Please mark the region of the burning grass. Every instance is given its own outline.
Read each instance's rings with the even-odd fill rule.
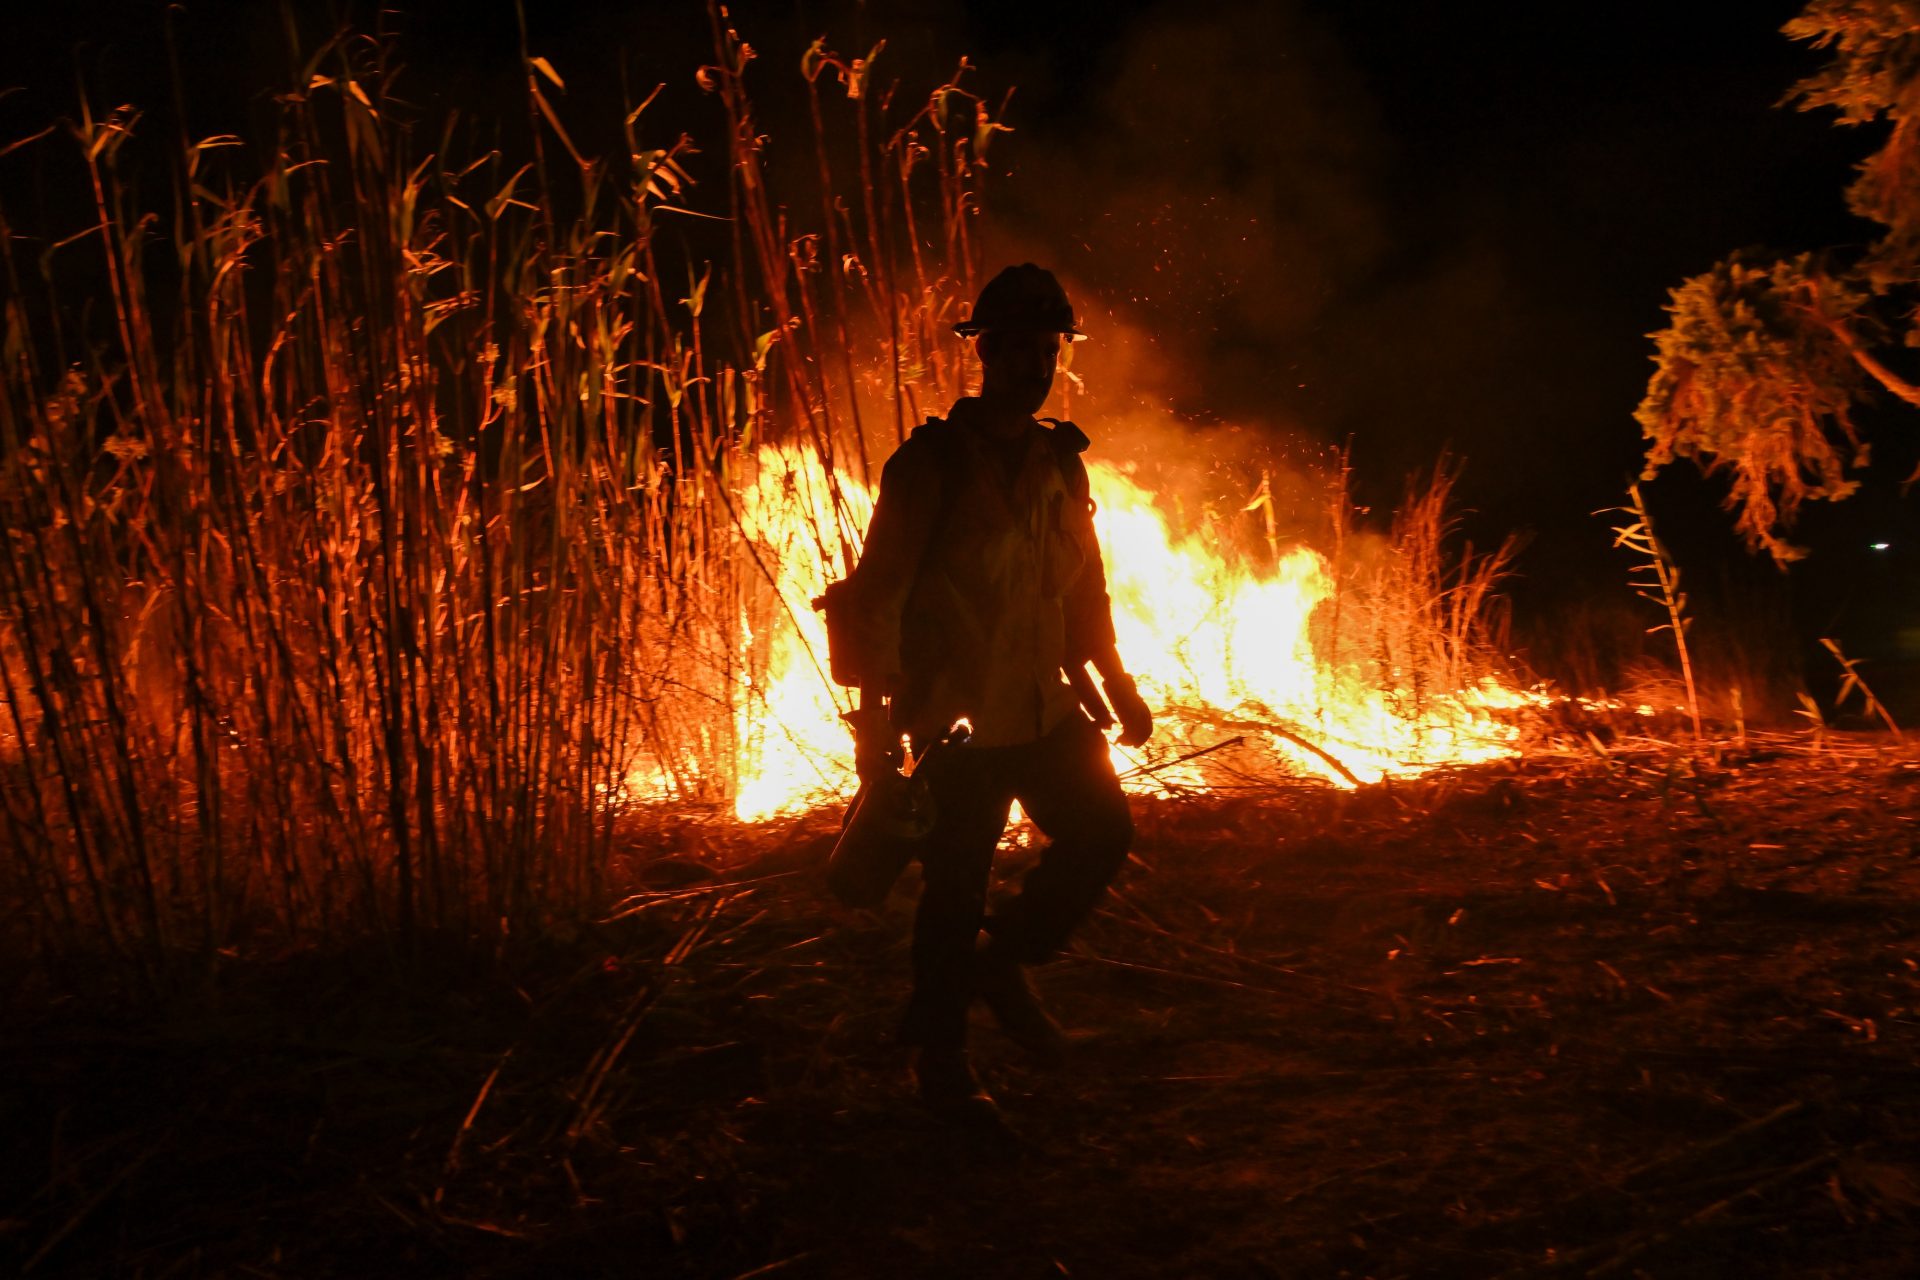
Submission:
[[[7,543],[0,579],[9,886],[43,955],[102,949],[139,968],[182,952],[209,958],[246,941],[442,931],[479,940],[593,916],[621,873],[614,828],[646,803],[725,804],[757,730],[772,566],[740,528],[739,496],[760,440],[777,435],[860,473],[897,438],[903,367],[928,398],[952,391],[959,373],[931,335],[971,276],[973,173],[993,123],[984,105],[950,84],[913,110],[851,91],[833,116],[829,82],[860,88],[864,69],[815,49],[806,66],[823,178],[836,140],[857,133],[869,201],[798,234],[770,210],[750,106],[739,83],[751,54],[715,10],[715,64],[700,73],[729,116],[731,252],[716,269],[689,271],[662,223],[687,208],[692,140],[648,145],[645,101],[626,117],[627,154],[617,163],[579,161],[547,96],[559,75],[537,57],[527,60],[528,108],[541,118],[532,165],[419,153],[388,48],[342,37],[312,54],[261,165],[216,138],[187,148],[179,216],[156,225],[115,175],[140,121],[129,108],[75,126],[100,225],[43,258],[38,281],[7,243],[9,377],[0,403]],[[84,251],[104,254],[111,331],[92,344],[59,323],[62,262]],[[850,525],[833,491],[794,559],[836,562]],[[941,273],[901,274],[897,219],[943,243]],[[180,271],[177,303],[154,304],[153,226],[168,228]]]
[[[914,101],[817,46],[803,61],[817,181],[775,194],[743,80],[750,54],[716,7],[708,86],[726,113],[724,200],[695,209],[699,154],[635,107],[618,164],[580,158],[555,109],[558,69],[526,59],[533,162],[419,148],[386,47],[340,40],[314,53],[260,162],[225,138],[186,146],[178,216],[151,219],[118,174],[143,135],[134,112],[82,118],[73,135],[97,223],[48,231],[37,265],[5,220],[7,377],[0,395],[0,789],[8,959],[30,959],[0,1046],[0,1259],[34,1274],[918,1274],[1610,1274],[1642,1267],[1724,1274],[1908,1274],[1919,1251],[1920,1120],[1906,1101],[1915,1055],[1914,763],[1906,745],[1759,737],[1680,753],[1578,711],[1578,755],[1516,751],[1533,701],[1504,667],[1495,587],[1507,557],[1450,551],[1446,469],[1415,487],[1391,531],[1355,529],[1338,462],[1290,487],[1258,451],[1167,449],[1167,423],[1100,422],[1095,484],[1125,650],[1167,730],[1161,755],[1123,762],[1141,798],[1136,864],[1045,988],[1082,1036],[1071,1073],[1043,1078],[987,1043],[983,1064],[1021,1139],[984,1146],[911,1107],[887,1036],[905,984],[905,905],[848,916],[819,887],[845,747],[808,600],[854,550],[878,461],[913,423],[965,389],[964,354],[942,334],[974,279],[981,158],[999,119],[956,82]],[[60,305],[73,278],[106,327],[89,333]],[[1282,512],[1279,490],[1319,488],[1329,499]],[[1033,842],[1016,830],[1001,870],[1015,874]]]
[[[411,116],[393,47],[341,36],[307,55],[266,147],[224,137],[182,143],[174,212],[155,216],[123,174],[149,133],[135,108],[93,114],[8,158],[44,153],[93,195],[92,227],[22,229],[0,210],[8,373],[0,400],[0,686],[7,897],[12,948],[55,966],[105,957],[127,977],[152,981],[245,953],[381,937],[405,953],[430,933],[495,951],[513,936],[578,931],[643,873],[630,851],[691,812],[778,815],[841,790],[847,745],[806,600],[854,554],[878,462],[913,423],[965,390],[964,350],[945,333],[975,278],[982,159],[1001,122],[958,78],[917,99],[816,44],[800,63],[813,132],[813,184],[777,193],[744,81],[753,52],[713,8],[714,62],[698,73],[725,113],[723,194],[694,198],[703,162],[691,138],[655,139],[651,96],[626,114],[622,157],[583,158],[555,108],[561,73],[537,55],[524,58],[532,156],[523,166]],[[1337,501],[1318,550],[1252,536],[1272,475],[1240,459],[1204,495],[1184,494],[1146,461],[1096,471],[1127,652],[1170,726],[1164,755],[1126,762],[1144,787],[1193,791],[1309,773],[1347,784],[1510,752],[1517,696],[1488,622],[1501,559],[1445,553],[1445,477],[1413,497],[1389,540],[1362,539]],[[1232,735],[1242,746],[1176,767],[1166,761]],[[1110,459],[1126,457],[1130,441],[1094,426]]]

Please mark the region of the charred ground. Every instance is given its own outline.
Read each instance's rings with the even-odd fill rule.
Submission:
[[[486,970],[424,959],[404,984],[380,957],[292,955],[231,969],[213,996],[120,1012],[21,996],[7,1018],[1,1247],[9,1265],[40,1275],[1084,1275],[1910,1275],[1920,1254],[1920,873],[1912,861],[1920,756],[1888,742],[1780,740],[1700,760],[1653,751],[1521,762],[1347,795],[1319,789],[1142,802],[1137,865],[1043,990],[1078,1035],[1065,1070],[1037,1073],[981,1026],[978,1056],[1014,1135],[1001,1140],[942,1127],[915,1109],[889,1031],[905,985],[906,893],[877,918],[839,913],[818,885],[831,822],[822,816],[774,832],[683,826],[671,844],[636,848],[638,910],[573,946],[504,957]]]

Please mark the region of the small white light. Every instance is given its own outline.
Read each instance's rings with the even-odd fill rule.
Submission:
[[[1887,551],[1890,547],[1890,543],[1884,542],[1876,542],[1869,545],[1871,549],[1877,551]]]

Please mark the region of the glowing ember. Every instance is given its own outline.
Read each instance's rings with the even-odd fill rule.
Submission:
[[[1415,700],[1351,663],[1344,667],[1317,650],[1313,621],[1335,590],[1328,562],[1310,547],[1296,548],[1262,571],[1239,563],[1205,536],[1177,534],[1148,491],[1119,466],[1094,462],[1091,476],[1120,650],[1158,716],[1157,759],[1169,759],[1236,734],[1247,737],[1238,770],[1314,776],[1344,787],[1513,754],[1517,730],[1497,715],[1537,699],[1489,680],[1458,690],[1426,690]],[[742,618],[734,719],[737,817],[752,822],[846,795],[853,785],[850,737],[838,718],[851,703],[826,675],[824,625],[811,605],[868,522],[873,496],[844,471],[833,478],[810,450],[784,447],[760,452],[758,473],[738,498],[739,526],[778,592],[751,592],[764,602]],[[1138,791],[1173,786],[1202,791],[1219,782],[1224,754],[1136,775],[1127,785]],[[1123,773],[1153,766],[1115,747],[1115,764]]]

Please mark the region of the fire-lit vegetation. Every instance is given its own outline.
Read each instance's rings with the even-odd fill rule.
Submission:
[[[1879,145],[1862,163],[1846,198],[1851,211],[1881,228],[1867,244],[1784,256],[1745,250],[1672,290],[1669,325],[1655,334],[1657,370],[1637,414],[1648,442],[1646,478],[1679,458],[1731,476],[1727,500],[1743,538],[1784,564],[1805,553],[1785,539],[1804,501],[1842,501],[1858,489],[1857,471],[1870,457],[1854,419],[1876,390],[1920,408],[1920,385],[1901,373],[1900,347],[1916,346],[1914,288],[1920,281],[1920,203],[1912,177],[1920,163],[1920,120],[1914,113],[1920,40],[1911,6],[1881,0],[1814,0],[1783,32],[1829,54],[1823,66],[1796,86],[1787,100],[1804,111],[1833,109],[1844,126],[1890,125]]]
[[[523,51],[524,95],[482,121],[422,117],[396,45],[347,35],[301,52],[264,136],[180,138],[161,110],[80,105],[71,126],[0,143],[0,161],[73,198],[0,203],[0,1021],[0,1271],[33,1276],[1212,1276],[1913,1275],[1920,1240],[1920,868],[1910,856],[1920,763],[1871,667],[1830,638],[1841,696],[1789,733],[1754,713],[1800,677],[1779,668],[1791,619],[1714,616],[1712,564],[1679,566],[1635,488],[1614,521],[1626,581],[1534,624],[1530,650],[1564,691],[1509,668],[1501,585],[1513,548],[1462,547],[1451,513],[1454,461],[1412,479],[1391,520],[1360,521],[1343,454],[1297,454],[1254,426],[1177,423],[1109,362],[1096,280],[1070,282],[1089,330],[1054,407],[1084,422],[1120,645],[1157,717],[1150,749],[1114,756],[1136,800],[1134,855],[1066,953],[1032,977],[1070,1034],[1067,1069],[1041,1069],[979,1019],[973,1057],[1008,1125],[989,1134],[938,1120],[915,1102],[893,1034],[906,994],[913,882],[869,912],[844,908],[824,885],[850,747],[812,599],[854,556],[888,451],[969,385],[968,350],[949,333],[980,278],[1005,108],[963,63],[948,84],[896,84],[886,52],[752,54],[713,5],[711,66],[685,68],[716,131],[680,136],[672,93],[640,94],[594,153],[570,68]],[[1683,289],[1644,419],[1664,455],[1735,459],[1759,529],[1829,476],[1868,351],[1846,346],[1920,271],[1835,328],[1792,265],[1722,270]],[[995,863],[995,896],[1033,864],[1039,840],[1017,823]],[[1855,42],[1900,5],[1815,1]]]
[[[632,873],[623,833],[691,806],[769,817],[839,793],[848,745],[806,602],[853,554],[881,459],[912,425],[965,389],[964,348],[947,331],[976,276],[981,159],[1002,125],[960,77],[919,97],[816,45],[799,66],[811,115],[811,179],[778,196],[745,83],[752,52],[716,10],[713,61],[698,77],[726,112],[724,193],[698,186],[695,140],[667,137],[643,100],[624,119],[625,155],[584,158],[561,121],[562,72],[537,55],[524,58],[533,153],[520,164],[410,113],[393,46],[340,37],[311,53],[268,141],[213,136],[181,144],[176,198],[148,203],[124,175],[135,149],[157,147],[137,108],[82,109],[73,129],[26,141],[93,194],[95,225],[9,236],[0,491],[8,532],[0,589],[8,891],[32,948],[49,956],[101,951],[148,971],[173,954],[210,958],[248,942],[439,931],[483,940],[593,917]],[[1485,625],[1503,558],[1448,557],[1445,478],[1414,499],[1389,540],[1361,538],[1332,503],[1325,552],[1278,543],[1248,500],[1260,475],[1228,465],[1179,518],[1151,463],[1108,462],[1095,472],[1129,657],[1170,716],[1172,749],[1128,764],[1145,786],[1208,786],[1299,769],[1345,784],[1508,751],[1516,694],[1497,678]],[[1235,751],[1163,770],[1163,761],[1216,743],[1236,733]],[[1107,432],[1101,451],[1124,461],[1129,443]]]
[[[4,461],[7,888],[32,908],[14,919],[51,952],[94,944],[142,965],[176,949],[210,954],[248,938],[441,929],[486,936],[598,911],[620,872],[617,821],[646,802],[725,803],[740,765],[780,746],[759,712],[777,563],[743,533],[739,496],[761,444],[775,437],[861,475],[876,467],[918,401],[937,403],[959,386],[953,346],[936,337],[971,276],[975,168],[997,125],[965,89],[949,84],[911,106],[869,84],[870,62],[807,55],[821,188],[818,225],[802,233],[770,201],[744,76],[751,52],[716,16],[716,62],[699,73],[728,117],[725,258],[711,266],[659,255],[663,218],[689,216],[691,139],[654,139],[645,101],[625,118],[626,156],[589,162],[575,152],[554,105],[562,76],[540,57],[527,59],[527,107],[540,121],[527,164],[482,149],[469,158],[386,93],[398,71],[392,47],[344,37],[313,52],[268,144],[197,139],[180,156],[185,176],[170,217],[153,215],[116,176],[131,149],[156,146],[133,108],[83,113],[73,132],[34,145],[77,150],[99,219],[33,261],[9,238]],[[71,258],[104,253],[110,330],[96,341],[69,329]],[[832,491],[791,556],[838,562],[854,529]],[[860,198],[827,203],[848,156]],[[153,295],[177,271],[177,298]]]

